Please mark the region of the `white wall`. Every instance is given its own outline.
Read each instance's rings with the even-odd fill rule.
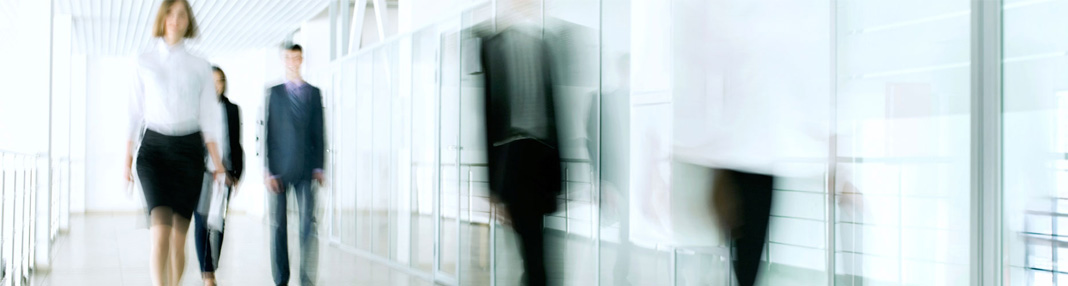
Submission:
[[[329,13],[325,12],[301,25],[301,29],[299,33],[294,36],[294,42],[301,45],[304,51],[304,71],[316,71],[324,69],[328,67],[330,63],[330,30]]]
[[[127,57],[89,57],[86,66],[86,77],[85,158],[86,165],[85,180],[85,211],[90,212],[130,212],[143,210],[143,202],[128,194],[127,186],[123,177],[128,129],[129,131],[127,105],[130,89],[130,80],[133,75],[133,61]]]
[[[4,87],[4,92],[0,94],[0,149],[22,153],[47,153],[48,142],[49,86],[50,27],[48,13],[51,5],[46,1],[18,1],[14,9],[20,13],[14,22],[19,24],[0,30],[0,34],[5,44],[0,45],[0,55],[4,55],[0,62],[0,85]]]
[[[88,75],[88,57],[82,54],[72,55],[71,64],[71,129],[71,186],[70,209],[71,213],[82,213],[86,211],[87,170],[86,166],[87,144],[87,129],[89,125],[87,114]]]

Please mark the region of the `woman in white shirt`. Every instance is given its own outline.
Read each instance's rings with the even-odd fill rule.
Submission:
[[[219,149],[216,143],[220,133],[220,110],[215,92],[211,66],[207,61],[189,54],[185,49],[183,41],[196,35],[197,27],[189,3],[184,0],[164,0],[160,7],[153,28],[154,36],[158,38],[156,46],[138,57],[134,88],[130,104],[130,133],[126,163],[127,178],[132,181],[132,166],[136,139],[143,132],[137,158],[137,171],[151,219],[151,248],[150,269],[153,285],[178,285],[185,266],[185,241],[191,217],[199,199],[205,170],[205,150],[210,154],[215,178],[222,178],[225,169],[221,164]]]

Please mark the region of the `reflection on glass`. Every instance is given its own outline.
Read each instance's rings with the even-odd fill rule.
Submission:
[[[390,157],[391,141],[390,109],[391,97],[391,81],[396,80],[389,71],[397,68],[395,64],[388,62],[389,45],[384,48],[368,55],[373,65],[372,122],[372,183],[372,223],[373,227],[372,234],[374,238],[372,244],[374,253],[383,257],[389,257],[389,249],[391,242],[389,232],[389,210],[391,195],[393,188],[391,181],[392,171]]]
[[[560,208],[558,212],[547,217],[545,225],[547,260],[550,278],[566,285],[591,285],[597,282],[597,243],[598,199],[599,173],[598,150],[600,118],[600,59],[601,48],[599,38],[601,26],[599,1],[584,0],[576,1],[547,0],[543,2],[544,11],[544,36],[550,48],[553,79],[555,108],[561,156],[563,161],[563,187]]]
[[[341,235],[343,244],[354,247],[356,246],[358,229],[357,220],[357,183],[356,178],[357,150],[356,146],[357,132],[354,128],[356,124],[356,115],[352,112],[340,112],[339,116],[338,133],[330,137],[337,137],[340,142],[337,156],[339,160],[337,163],[339,176],[337,183],[339,191],[338,202],[339,207],[337,211],[342,220]],[[337,98],[342,110],[356,110],[356,90],[355,83],[356,77],[354,64],[346,63],[348,68],[339,73],[340,78],[345,80],[341,84]]]
[[[1055,36],[1068,31],[1065,18],[1056,15],[1068,10],[1068,1],[1005,1],[1003,23],[1003,135],[1004,236],[1004,254],[1010,285],[1059,285],[1068,282],[1068,260],[1064,259],[1068,253],[1068,226],[1063,216],[1068,212],[1068,121],[1068,71],[1063,68],[1068,63],[1063,52],[1068,49],[1068,38]]]
[[[838,186],[836,240],[837,283],[847,285],[888,283],[954,285],[969,285],[969,243],[969,211],[970,69],[970,0],[934,1],[907,0],[903,1],[839,1],[837,27],[837,169]]]
[[[410,75],[411,69],[411,61],[400,61],[399,55],[406,52],[410,55],[410,41],[402,41],[397,44],[390,45],[386,57],[390,67],[387,72],[390,76],[390,121],[389,168],[394,171],[390,179],[391,187],[387,190],[390,194],[389,220],[390,258],[404,264],[409,263],[408,254],[411,247],[410,226],[411,196],[411,165],[405,163],[410,162],[411,151],[410,130],[411,107],[410,100],[410,77],[400,77],[400,75]]]
[[[335,135],[326,137],[329,141],[328,148],[330,150],[328,161],[330,167],[326,170],[330,175],[328,186],[330,194],[329,198],[329,217],[330,240],[340,240],[342,231],[341,214],[341,201],[340,196],[343,184],[340,180],[344,177],[340,168],[342,168],[340,153],[343,147],[342,141],[339,136]],[[326,134],[339,134],[346,126],[341,121],[343,107],[339,106],[341,101],[339,96],[329,96],[341,91],[340,87],[344,79],[340,74],[330,74],[331,84],[329,90],[323,93],[328,96],[323,100],[329,103],[324,112],[328,112],[326,124],[327,128]]]
[[[478,66],[480,62],[478,53],[477,30],[492,25],[493,10],[490,5],[463,13],[461,17],[463,29],[460,36],[462,40],[460,50],[460,117],[460,157],[459,216],[461,220],[459,239],[459,277],[461,285],[490,285],[489,216],[488,184],[485,165],[484,134],[482,110],[483,106],[482,74]]]
[[[373,158],[374,152],[373,148],[374,144],[372,133],[374,125],[373,87],[374,85],[373,62],[371,57],[361,57],[356,62],[356,70],[355,117],[354,124],[356,128],[354,161],[356,165],[355,177],[356,181],[356,217],[357,233],[356,245],[360,250],[371,251],[374,241],[373,205],[375,192],[373,183],[375,171]]]
[[[459,233],[460,195],[460,137],[460,57],[461,39],[458,27],[444,30],[440,37],[441,45],[441,87],[440,92],[441,112],[439,120],[440,138],[439,150],[440,158],[440,191],[438,203],[440,217],[439,222],[439,264],[438,271],[451,275],[455,278],[459,267],[460,231]]]
[[[437,179],[437,143],[438,95],[438,80],[436,76],[438,72],[438,44],[437,31],[433,27],[424,32],[416,33],[413,37],[412,76],[412,183],[412,236],[413,240],[412,257],[412,267],[427,272],[433,271],[434,245],[434,196]]]
[[[601,92],[599,106],[590,110],[597,110],[599,125],[591,124],[590,130],[600,136],[592,136],[590,154],[599,159],[591,161],[598,162],[600,167],[598,176],[601,180],[597,189],[600,205],[598,217],[599,227],[600,267],[599,271],[601,285],[619,285],[638,284],[631,274],[640,271],[641,267],[633,267],[636,261],[632,255],[634,248],[630,240],[629,189],[629,152],[630,99],[631,5],[628,0],[606,2],[601,5],[602,49],[600,56]]]
[[[481,85],[475,30],[508,28],[520,5],[552,45],[555,66],[565,190],[560,199],[560,212],[545,217],[549,245],[561,251],[549,255],[550,276],[563,285],[718,285],[730,280],[729,246],[707,222],[695,218],[703,197],[680,187],[691,170],[671,163],[680,120],[688,117],[676,109],[696,99],[689,96],[729,87],[729,83],[699,71],[702,63],[689,62],[724,40],[753,41],[766,46],[781,42],[786,53],[753,53],[761,64],[779,61],[785,70],[805,81],[804,95],[836,96],[810,100],[820,108],[802,109],[815,117],[836,102],[836,187],[827,188],[821,176],[779,179],[765,259],[765,283],[772,285],[829,285],[826,266],[834,264],[837,285],[937,283],[967,283],[967,255],[968,197],[968,34],[967,1],[847,1],[769,6],[734,0],[610,1],[504,0],[455,15],[450,21],[412,34],[410,51],[401,44],[387,44],[342,65],[337,104],[338,183],[335,221],[344,243],[462,285],[513,285],[522,279],[522,264],[513,230],[492,220],[487,196]],[[1023,72],[1014,77],[1009,64],[1007,89],[1022,96],[1006,99],[1006,134],[1051,117],[1026,117],[1039,106],[1056,106],[1057,89],[1014,91],[1013,86],[1032,86],[1047,73]],[[827,155],[794,158],[789,164],[802,168],[826,170]],[[1028,265],[1022,253],[1051,253],[1049,248],[1028,248],[1012,245],[1014,272]],[[1005,144],[1015,150],[1061,150],[1018,147],[1047,139],[1028,134]],[[1006,173],[1007,188],[1019,188],[1026,176]],[[1008,57],[1015,49],[1034,49],[1034,45],[1007,44]],[[789,35],[754,33],[778,26]],[[836,191],[834,206],[827,206],[827,189]],[[1032,6],[1061,5],[1063,1],[1036,1]],[[1035,163],[1006,159],[1006,165]],[[1063,46],[1028,53],[1052,53]],[[1046,190],[1057,190],[1051,175]],[[826,226],[833,209],[833,232]],[[697,33],[697,28],[710,28],[709,34]],[[785,40],[804,37],[802,44]]]

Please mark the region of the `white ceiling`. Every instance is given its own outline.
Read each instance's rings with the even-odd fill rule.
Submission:
[[[14,0],[0,0],[0,30],[4,30],[12,28],[15,21],[16,13],[15,15],[16,8],[18,3]]]
[[[299,28],[302,23],[323,11],[330,3],[326,0],[189,0],[201,34],[187,43],[191,49],[206,57],[256,48],[277,46],[291,33]],[[74,25],[73,31],[74,51],[92,55],[104,55],[119,56],[134,55],[144,50],[153,40],[151,33],[152,22],[162,0],[56,0],[56,14],[72,14]]]

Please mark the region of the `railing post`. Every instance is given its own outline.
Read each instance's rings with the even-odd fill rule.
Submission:
[[[569,183],[569,163],[565,163],[567,167],[564,168],[564,178],[563,182],[564,186],[564,210],[565,230],[565,234],[570,234],[569,224],[570,220],[569,209],[569,195],[570,191],[568,181]]]

